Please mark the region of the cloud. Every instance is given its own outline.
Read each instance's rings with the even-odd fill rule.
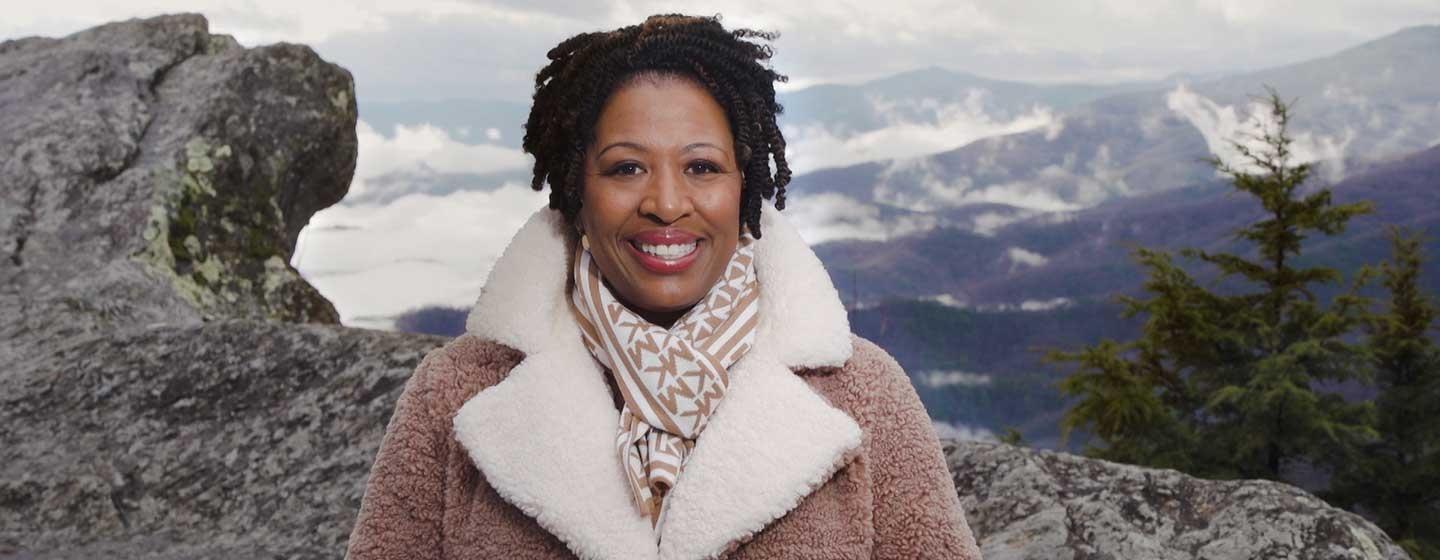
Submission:
[[[934,302],[949,307],[960,309],[965,309],[969,308],[967,301],[956,298],[953,294],[944,293],[922,297],[921,299]]]
[[[358,157],[355,177],[343,202],[316,213],[302,232],[292,264],[337,307],[345,324],[391,329],[390,317],[412,308],[430,304],[468,307],[477,296],[491,265],[526,218],[549,201],[547,196],[519,183],[477,184],[443,195],[412,192],[443,174],[485,174],[528,168],[531,158],[519,150],[488,144],[468,144],[451,137],[445,130],[429,124],[397,125],[388,137],[361,120],[357,123]]]
[[[421,177],[450,173],[484,174],[528,168],[532,163],[531,157],[519,150],[490,144],[468,144],[455,140],[444,130],[428,123],[413,126],[397,125],[388,137],[362,120],[357,123],[358,157],[355,176],[346,198],[347,204],[397,196],[412,188],[413,184],[408,181],[377,181],[381,177],[394,174],[409,174]]]
[[[396,20],[407,17],[437,23],[459,19],[483,20],[511,27],[534,27],[549,21],[574,19],[573,12],[564,10],[544,11],[521,5],[457,0],[370,0],[363,2],[340,0],[268,0],[241,2],[221,0],[136,0],[124,2],[104,2],[93,0],[56,0],[40,4],[18,4],[6,7],[6,18],[0,25],[0,37],[30,33],[61,35],[104,22],[169,13],[191,12],[204,14],[210,22],[212,32],[232,35],[244,45],[252,46],[283,41],[316,44],[346,34],[378,34],[390,31]]]
[[[1045,311],[1056,310],[1056,308],[1067,307],[1073,302],[1070,298],[1051,298],[1049,299],[1025,299],[1018,304],[991,304],[981,305],[975,310],[982,311]]]
[[[940,294],[936,295],[924,296],[919,299],[939,303],[948,307],[960,309],[968,309],[980,312],[1043,311],[1066,307],[1074,303],[1070,298],[1058,297],[1045,300],[1023,300],[1019,303],[991,303],[972,305],[968,302],[956,298],[950,294]]]
[[[1058,135],[1061,126],[1050,107],[1038,106],[1012,119],[1002,120],[987,114],[985,100],[992,94],[986,90],[971,88],[962,102],[943,104],[931,98],[897,100],[875,95],[868,99],[874,112],[888,124],[878,129],[851,134],[837,133],[820,124],[797,126],[785,126],[782,130],[787,140],[786,156],[796,174],[823,168],[844,166],[869,161],[908,158],[952,150],[981,138],[1014,133],[1044,127]],[[916,114],[930,116],[924,120],[913,118]]]
[[[873,191],[875,201],[918,212],[929,212],[949,207],[956,207],[975,202],[971,189],[973,185],[969,176],[960,176],[950,180],[942,176],[942,171],[931,157],[921,157],[891,160],[878,176]]]
[[[292,264],[340,311],[342,324],[390,329],[389,317],[415,307],[432,304],[468,307],[474,302],[494,261],[526,219],[547,202],[546,196],[519,184],[508,184],[489,191],[461,191],[442,196],[408,195],[383,205],[336,205],[315,214],[301,235]]]
[[[372,177],[395,171],[413,169],[422,163],[434,170],[446,173],[487,173],[519,168],[528,168],[532,163],[531,157],[520,150],[507,148],[491,144],[469,144],[455,140],[443,129],[428,123],[411,126],[399,124],[389,136],[379,133],[362,120],[357,123],[359,150],[356,175],[364,177]],[[493,134],[498,140],[499,130],[487,129],[487,135]]]
[[[1267,151],[1258,135],[1264,131],[1276,129],[1277,123],[1268,106],[1259,102],[1251,102],[1245,109],[1234,105],[1222,105],[1192,91],[1182,83],[1166,95],[1166,107],[1186,118],[1203,136],[1210,152],[1227,165],[1246,172],[1257,172],[1261,169],[1242,155],[1232,142],[1239,142],[1248,149],[1262,153]],[[1297,129],[1292,122],[1289,133],[1293,140],[1291,164],[1321,162],[1318,168],[1325,180],[1332,183],[1344,178],[1344,159],[1346,147],[1355,137],[1355,131],[1347,127],[1341,136],[1323,135]],[[1330,90],[1331,97],[1341,94]]]
[[[981,2],[977,0],[917,0],[900,2],[784,3],[762,0],[628,0],[621,2],[485,0],[264,0],[236,2],[217,0],[137,0],[133,1],[57,0],[46,2],[11,2],[0,22],[0,39],[28,35],[63,35],[107,21],[185,11],[206,13],[215,32],[235,34],[246,46],[283,40],[306,43],[355,72],[362,99],[436,98],[462,96],[525,99],[546,51],[568,35],[638,23],[648,14],[670,12],[723,14],[727,25],[777,30],[775,67],[798,83],[852,83],[937,64],[1002,79],[1043,82],[1109,82],[1159,78],[1181,70],[1195,73],[1274,66],[1322,56],[1407,26],[1440,22],[1440,5],[1431,0],[1351,0],[1252,2],[1237,0],[1204,0],[1197,2],[1131,2],[1115,0]]]
[[[1045,126],[1045,139],[1048,141],[1052,141],[1056,140],[1064,129],[1064,121],[1063,116],[1059,118],[1052,118]]]
[[[561,15],[497,8],[503,15],[461,12],[440,17],[419,13],[403,13],[387,16],[384,29],[337,33],[313,45],[322,56],[351,70],[355,76],[357,96],[363,109],[365,101],[474,99],[522,102],[528,105],[532,95],[535,73],[548,63],[546,52],[568,36],[593,30],[595,24]]]
[[[1039,212],[1058,212],[1090,207],[1113,198],[1131,194],[1132,190],[1125,180],[1126,171],[1122,164],[1114,161],[1108,144],[1099,144],[1088,156],[1074,151],[1063,155],[1061,162],[1034,169],[1006,169],[997,163],[1003,152],[1027,148],[1013,134],[986,138],[967,149],[974,157],[974,176],[1019,176],[1014,180],[977,185],[971,175],[954,172],[942,166],[937,157],[920,157],[888,161],[877,175],[872,195],[875,201],[917,212],[928,212],[977,204],[1002,204],[1021,209],[1026,216]],[[1004,225],[998,216],[991,216],[989,225],[976,222],[972,228],[983,235],[993,234],[993,226]]]
[[[972,220],[972,231],[982,236],[993,237],[1001,229],[1010,224],[1024,220],[1041,213],[1033,211],[1017,211],[1008,213],[994,212],[986,212],[976,215]]]
[[[1019,247],[1008,247],[1006,255],[1012,262],[1012,271],[1017,267],[1021,266],[1038,267],[1043,266],[1048,263],[1048,259],[1044,256]]]
[[[983,427],[932,419],[932,425],[940,439],[967,441],[998,441],[993,431]]]
[[[980,374],[957,370],[928,370],[916,373],[913,377],[926,387],[937,388],[954,386],[971,387],[977,387],[990,386],[993,380],[989,374]]]
[[[1045,311],[1068,306],[1073,302],[1068,298],[1062,297],[1057,297],[1047,300],[1025,300],[1020,303],[1019,309],[1023,311]]]
[[[884,240],[927,231],[942,224],[938,216],[901,214],[883,219],[878,206],[860,202],[839,193],[818,193],[813,194],[789,195],[785,215],[795,226],[805,241],[812,245],[843,239]]]
[[[975,186],[969,176],[947,178],[933,158],[922,157],[891,161],[879,175],[873,193],[875,201],[918,212],[931,212],[942,209],[985,203],[999,203],[1027,210],[1049,212],[1079,209],[1099,201],[1107,188],[1088,177],[1078,177],[1061,167],[1049,166],[1040,170],[1036,178],[1019,180],[983,186]],[[1066,200],[1058,194],[1061,184],[1082,194],[1077,201]],[[993,138],[986,142],[1004,143],[1004,138]]]

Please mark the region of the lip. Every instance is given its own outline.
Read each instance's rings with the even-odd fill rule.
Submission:
[[[627,238],[627,240],[654,245],[677,244],[686,244],[699,239],[699,235],[677,228],[659,228],[642,231]]]
[[[624,244],[629,252],[643,267],[652,272],[660,274],[675,274],[685,271],[694,263],[705,248],[699,236],[674,228],[665,228],[644,231],[629,237]],[[644,252],[637,247],[637,243],[656,245],[665,245],[686,244],[691,242],[696,242],[696,248],[688,254],[673,260],[667,260]]]

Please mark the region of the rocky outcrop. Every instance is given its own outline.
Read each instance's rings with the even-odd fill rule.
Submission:
[[[308,46],[283,44],[244,49],[228,36],[211,34],[203,16],[183,14],[111,23],[60,38],[30,37],[0,44],[0,427],[0,557],[182,557],[335,556],[349,531],[371,460],[400,387],[423,354],[444,339],[342,328],[334,308],[288,264],[300,231],[316,211],[339,201],[346,193],[357,159],[355,86],[348,71],[320,59]]]
[[[0,273],[0,558],[337,558],[341,555],[361,499],[368,471],[402,387],[424,354],[446,342],[444,338],[339,327],[334,309],[287,264],[299,231],[314,212],[343,198],[355,165],[355,102],[350,75],[302,46],[281,44],[246,50],[225,36],[209,34],[201,16],[177,15],[109,24],[59,39],[27,38],[0,44]],[[1288,486],[1259,482],[1213,482],[1064,455],[989,444],[953,443],[947,447],[957,485],[987,558],[1399,558],[1398,549],[1371,525]]]
[[[305,325],[249,320],[222,320],[195,326],[161,326],[124,330],[45,352],[44,359],[0,379],[0,558],[22,550],[60,557],[172,558],[338,557],[343,551],[363,493],[363,484],[401,387],[425,353],[445,342],[445,338],[321,325]]]
[[[1052,559],[1056,558],[1175,559],[1404,559],[1409,557],[1382,532],[1358,515],[1333,508],[1316,497],[1288,484],[1258,480],[1214,481],[1194,478],[1174,470],[1144,468],[1047,451],[1039,451],[997,443],[951,442],[945,446],[948,463],[972,527],[981,540],[982,554],[988,560]]]
[[[202,15],[175,15],[107,24],[62,38],[31,37],[0,43],[0,310],[0,360],[12,361],[18,352],[37,343],[137,323],[196,323],[213,318],[247,317],[298,322],[339,323],[335,309],[288,264],[299,232],[313,213],[340,200],[348,189],[356,159],[356,108],[352,76],[344,68],[323,62],[308,46],[282,44],[246,49],[226,35],[211,35]]]

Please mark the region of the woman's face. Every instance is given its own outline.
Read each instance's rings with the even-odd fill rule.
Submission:
[[[588,237],[591,252],[604,277],[621,301],[651,322],[666,327],[700,300],[723,272],[738,243],[741,185],[732,136],[724,110],[704,88],[686,79],[664,76],[653,79],[644,76],[615,91],[605,104],[596,124],[596,141],[587,149],[579,224]]]

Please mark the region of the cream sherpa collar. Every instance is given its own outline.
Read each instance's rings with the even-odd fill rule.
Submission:
[[[619,419],[601,371],[585,348],[565,298],[567,263],[564,223],[558,212],[542,207],[521,228],[497,262],[467,321],[467,332],[515,348],[527,355],[502,382],[473,396],[454,417],[455,435],[498,494],[538,521],[583,559],[684,559],[713,557],[785,514],[832,475],[862,440],[858,423],[814,392],[791,368],[840,367],[850,358],[852,344],[845,310],[821,262],[786,219],[766,201],[762,211],[763,238],[756,243],[756,268],[761,290],[761,313],[756,346],[731,368],[732,383],[724,404],[717,410],[673,491],[658,552],[647,520],[632,507],[623,472],[614,450],[614,428]]]

